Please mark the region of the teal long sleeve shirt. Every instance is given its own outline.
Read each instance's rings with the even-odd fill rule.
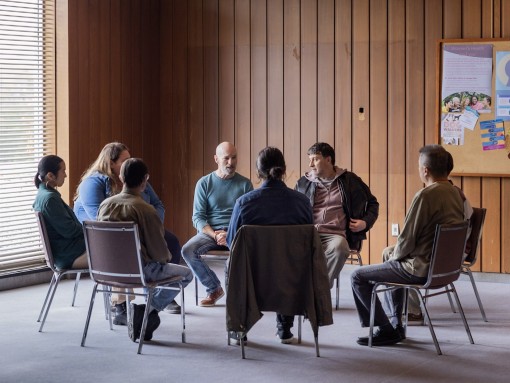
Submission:
[[[76,217],[73,211],[62,199],[60,193],[56,190],[49,188],[43,183],[41,183],[33,205],[33,209],[42,213],[47,228],[48,236],[56,267],[60,269],[66,269],[71,267],[75,259],[84,254],[86,250],[82,226]]]

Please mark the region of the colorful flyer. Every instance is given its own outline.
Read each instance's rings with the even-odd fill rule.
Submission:
[[[505,135],[504,124],[502,119],[492,120],[484,121],[480,122],[480,130],[481,134],[482,148],[484,151],[489,150],[496,150],[505,148]]]
[[[461,113],[447,113],[441,123],[441,136],[443,140],[443,144],[448,145],[464,145],[464,128],[460,121]]]

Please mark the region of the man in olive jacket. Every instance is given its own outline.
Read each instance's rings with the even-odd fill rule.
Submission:
[[[307,153],[309,157],[311,170],[298,180],[295,190],[303,193],[308,197],[313,208],[314,223],[318,231],[327,261],[328,276],[331,288],[342,269],[351,249],[361,249],[361,243],[366,237],[366,233],[374,224],[378,216],[379,204],[367,185],[356,174],[335,166],[335,151],[329,144],[320,142],[311,146]]]

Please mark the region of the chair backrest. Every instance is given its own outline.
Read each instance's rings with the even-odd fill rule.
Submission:
[[[461,271],[468,226],[468,221],[457,224],[440,224],[436,226],[434,241],[430,262],[430,266],[428,279],[424,287],[433,289],[444,287],[458,279]]]
[[[133,222],[84,221],[83,226],[91,276],[94,281],[103,284],[120,287],[124,285],[137,285],[141,286],[145,285],[141,255],[141,247],[139,237],[137,224]]]
[[[470,266],[476,263],[479,247],[486,215],[486,209],[473,207],[473,212],[471,218],[470,216],[471,233],[468,239],[467,238],[466,249],[468,250],[467,255],[464,262]]]
[[[53,271],[57,270],[56,269],[49,239],[46,226],[44,220],[43,214],[39,211],[35,211],[36,222],[37,222],[45,259],[47,266]]]
[[[237,232],[231,248],[229,267],[229,278],[227,298],[227,326],[234,316],[249,316],[260,311],[274,311],[288,315],[308,313],[311,324],[315,320],[317,304],[319,298],[315,295],[319,290],[323,293],[317,315],[321,315],[328,310],[331,315],[331,298],[325,259],[318,234],[313,225],[293,225],[271,226],[244,225]],[[249,329],[258,319],[251,321],[249,317],[242,325]],[[233,324],[232,331],[237,327]]]

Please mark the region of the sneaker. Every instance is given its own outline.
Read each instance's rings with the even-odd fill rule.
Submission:
[[[372,346],[383,346],[392,345],[398,343],[402,340],[401,336],[398,330],[394,329],[389,331],[384,331],[384,332],[379,329],[374,334],[372,340]],[[368,346],[369,337],[360,337],[357,341],[358,345]]]
[[[158,311],[156,310],[152,310],[149,315],[145,333],[144,340],[144,341],[148,341],[152,340],[153,335],[154,331],[158,328],[161,322]]]
[[[216,302],[221,298],[223,297],[225,293],[221,286],[220,287],[211,293],[204,299],[200,302],[200,306],[206,307],[215,306]]]
[[[127,324],[127,319],[126,302],[123,302],[123,303],[115,305],[115,316],[113,319],[113,324],[116,325],[126,326]]]
[[[230,344],[240,345],[241,342],[240,341],[239,335],[237,332],[233,331],[229,331],[228,336],[230,339]],[[248,341],[246,334],[243,338],[243,341],[246,346]]]
[[[181,308],[178,303],[174,300],[166,306],[165,310],[167,313],[174,314],[181,314]]]
[[[130,313],[128,324],[128,335],[134,343],[140,336],[143,320],[146,305],[144,304],[136,305],[138,304],[131,304],[131,308]],[[160,326],[160,319],[157,311],[153,310],[149,315],[144,340],[152,340],[153,332]]]
[[[396,330],[398,331],[400,335],[402,340],[405,340],[406,338],[406,329],[400,324],[396,326]]]
[[[290,331],[284,331],[283,333],[279,334],[277,334],[279,342],[283,344],[293,344],[295,339],[293,335]]]

